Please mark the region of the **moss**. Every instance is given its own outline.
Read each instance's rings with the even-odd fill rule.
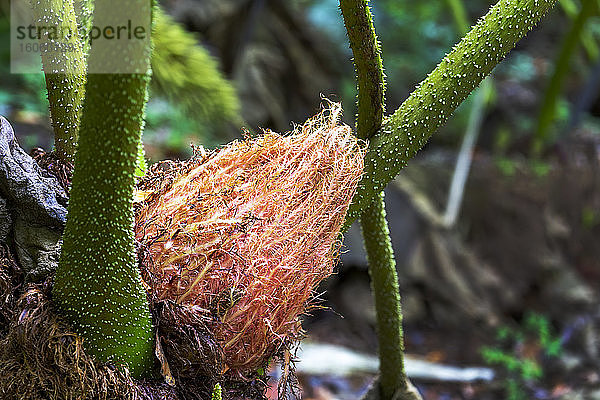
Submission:
[[[161,10],[156,12],[156,22],[153,29],[154,47],[152,58],[153,80],[152,86],[156,93],[163,95],[183,110],[186,116],[200,125],[206,127],[210,126],[217,127],[227,122],[242,120],[239,116],[240,106],[235,90],[229,81],[225,79],[219,70],[217,61],[198,42],[197,38],[191,33],[187,31]]]
[[[84,338],[86,350],[101,361],[123,364],[129,368],[133,376],[147,375],[153,364],[153,337],[151,317],[136,261],[134,248],[132,199],[135,180],[134,176],[142,127],[143,113],[147,92],[150,47],[148,42],[130,41],[127,46],[92,47],[89,59],[89,71],[107,70],[114,67],[114,60],[131,60],[130,69],[138,73],[122,74],[90,74],[88,78],[70,200],[61,256],[53,291],[54,298],[60,312]],[[118,7],[104,2],[97,3],[93,14],[109,15],[116,13],[123,15],[150,15],[150,1],[139,0],[121,3]],[[137,52],[141,57],[130,57]]]
[[[221,387],[219,383],[217,383],[216,385],[215,383],[214,389],[211,396],[211,400],[222,400],[222,392]]]

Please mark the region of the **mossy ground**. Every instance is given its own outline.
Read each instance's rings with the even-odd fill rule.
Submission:
[[[157,322],[156,336],[161,338],[162,365],[157,361],[156,379],[140,380],[133,379],[126,369],[97,361],[85,351],[84,342],[55,311],[51,296],[52,276],[41,283],[24,283],[20,269],[7,248],[2,244],[0,255],[0,290],[2,294],[0,310],[0,393],[3,399],[30,399],[34,400],[61,399],[114,399],[167,400],[208,399],[217,381],[225,391],[223,398],[240,399],[262,399],[265,386],[264,380],[257,376],[244,380],[221,373],[221,358],[219,349],[210,333],[201,329],[199,322],[183,308],[163,302],[153,302],[152,314]],[[171,379],[161,376],[159,370],[165,371],[167,361],[170,366]]]

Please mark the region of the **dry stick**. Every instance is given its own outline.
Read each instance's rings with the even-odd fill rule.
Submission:
[[[448,195],[446,209],[442,221],[443,225],[447,228],[453,227],[456,223],[462,202],[464,191],[472,160],[473,150],[478,137],[485,110],[485,104],[489,94],[493,89],[491,78],[486,78],[478,90],[470,113],[467,127],[459,153],[457,160]]]
[[[470,113],[467,127],[459,153],[451,183],[447,201],[445,213],[442,220],[445,227],[450,228],[456,223],[462,202],[464,191],[472,160],[473,153],[473,149],[478,138],[487,100],[494,89],[493,85],[492,78],[488,76],[474,94],[474,100]],[[464,4],[462,0],[446,0],[453,13],[456,27],[462,36],[469,32],[469,25]]]
[[[365,160],[365,170],[356,195],[353,200],[348,213],[345,226],[346,229],[397,174],[426,142],[439,126],[443,124],[468,95],[491,71],[529,30],[534,27],[546,12],[555,4],[557,0],[500,0],[453,49],[428,76],[391,117],[387,118],[379,133],[370,141],[368,153]]]
[[[379,390],[382,399],[419,399],[420,397],[408,382],[404,367],[404,350],[401,305],[396,267],[386,216],[383,191],[364,211],[360,217],[362,231],[369,267],[376,310],[380,365]],[[341,0],[340,5],[354,57],[357,75],[358,89],[358,112],[356,120],[357,135],[361,138],[369,140],[381,127],[384,111],[385,82],[380,50],[367,0]]]

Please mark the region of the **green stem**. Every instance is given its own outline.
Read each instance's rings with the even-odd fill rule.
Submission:
[[[458,106],[528,31],[535,26],[545,13],[555,4],[556,0],[500,0],[453,49],[428,76],[391,117],[386,120],[379,134],[370,141],[370,148],[365,160],[365,170],[359,187],[348,212],[345,227],[347,228],[395,176],[427,141],[437,128],[445,122]]]
[[[367,0],[340,0],[340,5],[350,44],[354,57],[354,61],[357,74],[358,97],[357,101],[358,109],[356,124],[357,137],[368,139],[375,135],[381,126],[384,113],[385,82],[380,47],[375,32],[372,19]]]
[[[571,57],[578,45],[583,29],[588,18],[596,13],[597,9],[597,0],[583,0],[581,9],[573,21],[569,31],[564,39],[560,50],[555,61],[555,67],[544,95],[542,104],[537,122],[537,126],[533,140],[531,150],[532,156],[536,158],[540,156],[546,143],[550,140],[550,129],[555,118],[556,103],[570,68]]]
[[[383,191],[381,192],[365,210],[360,217],[363,238],[368,261],[372,288],[374,294],[379,342],[380,375],[379,382],[381,399],[388,400],[394,398],[401,400],[418,399],[415,392],[411,391],[404,369],[404,348],[401,305],[395,259],[390,239],[386,216]]]
[[[394,398],[412,400],[419,398],[410,388],[405,372],[401,304],[396,267],[385,211],[383,192],[369,205],[360,216],[361,225],[368,262],[376,308],[380,366],[379,389],[381,398],[386,400]],[[380,129],[384,112],[385,82],[380,50],[367,0],[341,0],[340,5],[354,58],[357,75],[358,91],[358,111],[356,123],[357,136],[364,139],[369,139]]]
[[[71,193],[61,256],[53,290],[54,299],[61,313],[84,338],[86,350],[101,361],[123,364],[137,377],[149,374],[153,365],[152,324],[145,292],[137,266],[134,247],[132,198],[135,180],[134,176],[143,121],[143,112],[147,97],[150,49],[149,41],[129,41],[127,46],[92,46],[89,58],[89,71],[111,71],[115,62],[130,60],[129,68],[136,73],[89,73]],[[95,4],[94,21],[99,16],[151,16],[151,6],[148,0],[133,0],[119,3],[100,1]]]
[[[62,160],[72,162],[75,152],[78,133],[80,115],[85,95],[85,77],[86,67],[83,46],[78,29],[73,0],[32,0],[37,27],[56,27],[59,32],[66,33],[56,38],[49,37],[48,32],[40,37],[40,45],[42,62],[45,75],[50,111],[55,137],[55,152]],[[56,52],[56,48],[62,49]]]
[[[93,20],[94,0],[73,0],[76,15],[79,28],[79,35],[81,39],[83,47],[83,51],[85,58],[86,63],[88,54],[89,56],[90,47],[90,43],[89,36],[91,28],[93,24]]]

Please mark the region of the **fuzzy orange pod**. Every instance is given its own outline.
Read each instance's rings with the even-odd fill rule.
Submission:
[[[299,318],[313,303],[314,292],[321,281],[332,274],[341,244],[340,229],[362,173],[366,145],[355,138],[350,127],[340,123],[341,106],[333,104],[287,136],[268,131],[258,137],[234,142],[208,155],[200,155],[184,163],[158,164],[142,182],[136,195],[136,238],[148,254],[149,261],[144,263],[142,274],[153,296],[160,300],[168,299],[204,314],[204,320],[222,348],[227,369],[243,373],[263,366],[268,359],[293,344],[302,334]]]

